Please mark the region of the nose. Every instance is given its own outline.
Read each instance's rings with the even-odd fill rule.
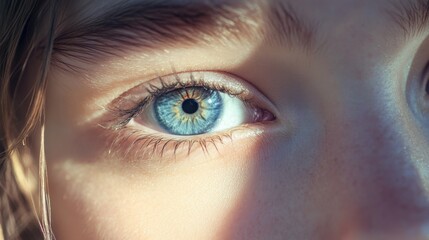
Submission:
[[[404,114],[405,110],[400,108],[391,108],[384,106],[377,107],[377,104],[368,104],[371,108],[354,108],[354,113],[348,112],[337,118],[328,126],[325,156],[323,158],[336,170],[333,174],[334,181],[343,202],[339,210],[341,216],[339,220],[341,235],[340,239],[354,240],[391,239],[429,239],[428,229],[429,225],[429,208],[427,182],[429,156],[428,152],[429,146],[427,139],[423,133],[421,125],[409,114]]]

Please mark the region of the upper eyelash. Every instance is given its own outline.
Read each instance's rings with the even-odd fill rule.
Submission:
[[[190,72],[190,81],[182,81],[178,73],[175,73],[175,81],[168,83],[162,79],[164,77],[158,77],[159,88],[156,84],[150,83],[145,88],[145,89],[149,95],[141,100],[135,105],[131,108],[125,109],[117,105],[109,108],[109,110],[115,114],[117,121],[110,125],[109,129],[116,130],[121,129],[127,125],[134,117],[141,113],[150,102],[164,94],[173,91],[183,88],[198,87],[203,87],[208,89],[222,92],[234,97],[238,97],[240,99],[246,104],[251,106],[251,97],[243,93],[247,92],[245,90],[235,91],[220,84],[210,83],[204,81],[203,77],[196,79],[194,75]]]
[[[214,84],[212,83],[210,84],[206,82],[201,78],[198,81],[195,77],[191,72],[190,74],[190,81],[185,82],[181,80],[179,75],[175,73],[175,82],[169,83],[165,82],[162,77],[157,77],[162,87],[158,87],[154,84],[150,84],[146,87],[146,91],[150,94],[152,98],[156,98],[160,96],[169,92],[177,90],[182,88],[197,87],[203,87],[209,90],[214,90],[222,92],[227,94],[231,96],[237,97],[244,101],[249,101],[249,98],[243,97],[244,90],[240,91],[234,91],[222,85]]]

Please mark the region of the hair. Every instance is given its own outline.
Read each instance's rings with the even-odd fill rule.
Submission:
[[[50,212],[44,151],[44,105],[47,82],[46,76],[50,61],[57,13],[55,0],[22,0],[16,1],[0,0],[0,227],[0,239],[54,239],[50,225]],[[31,79],[27,73],[31,67]]]

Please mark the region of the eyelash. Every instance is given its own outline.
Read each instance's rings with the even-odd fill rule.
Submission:
[[[182,88],[193,87],[201,87],[222,92],[242,100],[246,106],[254,107],[253,98],[247,90],[240,89],[240,90],[228,88],[223,85],[207,81],[203,78],[196,79],[194,75],[190,72],[189,81],[183,81],[177,73],[174,76],[175,81],[168,83],[162,77],[158,77],[155,83],[150,83],[144,88],[148,95],[134,104],[129,108],[124,108],[120,105],[126,100],[126,96],[120,96],[109,109],[111,113],[115,116],[107,128],[111,131],[111,142],[109,146],[109,155],[116,153],[123,158],[128,159],[132,153],[131,159],[148,159],[156,157],[163,158],[168,150],[175,159],[180,148],[184,148],[187,156],[197,149],[196,146],[206,154],[210,153],[211,146],[219,153],[218,144],[222,144],[227,140],[232,143],[232,136],[234,132],[253,128],[250,125],[244,124],[224,132],[194,136],[178,137],[179,136],[164,137],[157,134],[151,134],[145,133],[140,130],[134,129],[127,126],[131,120],[143,112],[146,106],[158,97],[169,92]],[[122,146],[129,146],[125,148]]]
[[[182,157],[177,153],[183,153],[185,158],[189,156],[189,155],[197,150],[201,150],[206,155],[210,155],[213,149],[217,152],[219,152],[218,144],[224,144],[227,140],[230,144],[233,140],[232,136],[233,132],[249,128],[246,126],[241,126],[240,128],[232,130],[228,132],[202,138],[190,139],[169,139],[153,134],[146,134],[142,133],[138,130],[122,129],[115,136],[112,140],[113,140],[109,146],[109,155],[115,154],[122,159],[127,159],[126,161],[136,162],[140,159],[151,160],[156,159],[161,161],[166,156],[168,151],[170,153],[166,159],[170,159],[170,157],[177,159]],[[125,150],[122,146],[128,146]],[[184,148],[184,152],[178,150]],[[135,139],[130,142],[130,139]]]

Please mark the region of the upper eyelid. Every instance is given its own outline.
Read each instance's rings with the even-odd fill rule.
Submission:
[[[238,77],[226,72],[212,71],[201,71],[175,72],[163,76],[159,76],[151,80],[145,81],[136,85],[116,98],[121,101],[136,92],[134,95],[138,95],[138,93],[148,93],[155,96],[164,93],[161,89],[170,89],[184,87],[205,85],[206,86],[213,86],[213,88],[219,89],[224,88],[226,92],[232,95],[248,95],[250,87],[248,83],[246,83]],[[211,77],[206,77],[208,75]]]

